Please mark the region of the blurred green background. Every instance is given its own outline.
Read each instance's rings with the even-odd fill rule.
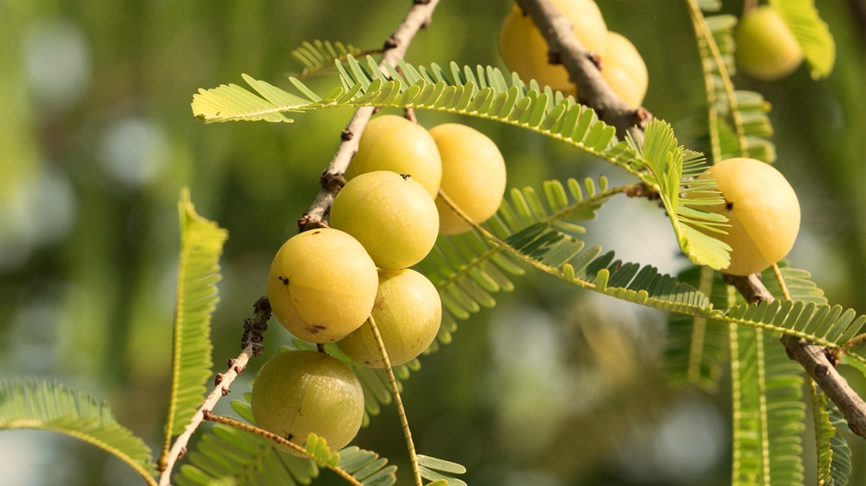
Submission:
[[[181,186],[189,185],[197,210],[231,232],[222,263],[221,302],[213,322],[216,370],[238,353],[242,322],[260,295],[273,252],[296,231],[296,221],[318,192],[318,177],[333,155],[350,111],[334,110],[297,116],[295,124],[237,123],[207,126],[193,119],[188,105],[197,89],[241,82],[242,72],[287,88],[286,74],[300,69],[289,52],[306,39],[338,40],[364,49],[379,47],[405,15],[410,1],[258,0],[212,2],[197,0],[103,1],[0,0],[0,91],[5,94],[0,116],[0,344],[0,377],[43,376],[109,399],[120,421],[147,440],[158,454],[167,395],[178,237],[176,203]],[[657,364],[663,342],[665,315],[572,288],[541,274],[514,278],[517,290],[460,327],[453,344],[422,360],[423,368],[406,384],[404,400],[420,452],[465,464],[470,485],[598,485],[728,484],[730,469],[728,396],[668,390]],[[812,82],[805,67],[780,83],[759,83],[737,76],[738,87],[761,91],[772,104],[779,168],[798,190],[804,225],[791,257],[794,266],[808,269],[833,303],[866,311],[866,202],[864,196],[866,150],[863,0],[824,0],[818,4],[836,39],[839,59],[829,80]],[[644,57],[651,77],[645,107],[674,125],[682,143],[699,150],[704,121],[704,87],[685,2],[671,0],[597,0],[610,29],[630,37]],[[82,442],[41,432],[16,431],[0,433],[0,484],[35,485],[141,484],[118,462]],[[442,0],[430,29],[419,34],[408,53],[410,63],[502,64],[496,46],[498,26],[511,4],[505,0],[466,2]],[[664,214],[646,200],[617,200],[604,208],[586,236],[587,242],[616,250],[619,257],[675,272],[685,267]],[[552,140],[496,123],[463,119],[497,141],[508,163],[509,187],[539,186],[542,179],[605,175],[616,181],[629,181],[613,167]],[[356,444],[379,452],[401,467],[403,484],[409,484],[403,439],[392,406],[359,435]],[[856,484],[865,484],[863,440],[853,439]],[[276,322],[266,336],[268,353],[291,338]],[[457,117],[421,112],[418,118],[428,127]],[[265,359],[259,357],[233,389],[238,394]],[[334,74],[309,82],[322,93],[336,85]],[[863,376],[846,372],[856,388],[866,395]],[[807,480],[814,483],[814,457],[806,452]],[[741,2],[726,2],[726,11],[738,13]]]

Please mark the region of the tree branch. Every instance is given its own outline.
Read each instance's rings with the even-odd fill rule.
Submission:
[[[835,368],[835,364],[830,361],[826,348],[789,335],[785,335],[780,339],[787,351],[789,357],[801,364],[808,374],[837,406],[845,418],[851,431],[866,439],[866,403],[850,386]],[[771,302],[775,299],[763,284],[758,274],[753,274],[746,277],[724,275],[725,282],[735,287],[749,303],[757,303],[765,300]]]
[[[567,19],[559,13],[551,0],[516,0],[522,9],[531,17],[548,44],[552,57],[560,60],[577,86],[578,100],[594,109],[602,121],[616,128],[618,137],[623,138],[629,132],[640,145],[643,141],[643,129],[652,118],[651,113],[644,108],[634,109],[628,106],[607,84],[594,60],[597,56],[583,47],[573,34],[572,27]]]
[[[210,412],[219,400],[230,392],[230,386],[240,373],[244,371],[251,357],[259,355],[263,349],[261,344],[262,334],[267,328],[267,323],[271,314],[271,309],[267,297],[261,297],[254,305],[254,318],[245,320],[245,331],[242,345],[244,349],[237,358],[228,360],[228,372],[216,375],[214,389],[205,399],[182,434],[178,436],[168,453],[160,462],[160,471],[159,486],[169,486],[173,468],[178,459],[186,453],[186,447],[190,439],[203,420],[206,412]]]
[[[375,109],[371,107],[362,107],[357,109],[346,128],[341,134],[342,141],[335,155],[321,177],[321,188],[313,203],[298,221],[299,230],[303,231],[328,225],[323,220],[327,215],[334,198],[345,183],[343,176],[352,158],[357,152],[360,139],[367,124]],[[416,33],[430,24],[433,12],[440,0],[414,0],[414,4],[402,22],[384,44],[384,54],[380,66],[384,72],[386,64],[396,68],[398,60],[402,58]]]

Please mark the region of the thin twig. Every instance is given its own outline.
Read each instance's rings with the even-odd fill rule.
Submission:
[[[240,373],[244,371],[249,359],[262,353],[261,334],[267,327],[267,322],[272,312],[267,297],[262,297],[254,304],[255,316],[252,320],[248,319],[245,321],[244,348],[238,357],[228,361],[229,370],[216,376],[214,389],[207,397],[194,415],[182,434],[178,436],[168,453],[160,460],[161,472],[159,479],[159,486],[169,486],[173,468],[178,459],[186,453],[186,447],[191,437],[203,420],[205,412],[211,411],[218,401],[230,392],[230,386]]]
[[[633,109],[628,105],[614,92],[603,78],[599,69],[593,60],[594,54],[587,50],[575,37],[569,21],[559,13],[551,0],[517,0],[519,5],[532,19],[547,42],[551,53],[558,57],[576,85],[579,101],[594,109],[603,121],[616,128],[617,134],[622,139],[628,132],[641,146],[643,142],[643,128],[652,118],[651,113],[644,108]]]
[[[383,340],[376,324],[375,320],[371,315],[368,319],[373,334],[378,346],[388,378],[398,415],[403,431],[413,471],[413,474],[416,486],[422,486],[422,479],[418,460],[411,432],[395,376]]]
[[[299,230],[303,231],[328,225],[324,220],[327,215],[334,198],[345,182],[343,176],[352,158],[357,152],[360,139],[367,124],[375,109],[374,107],[360,107],[355,112],[341,136],[342,141],[336,153],[321,177],[321,188],[313,203],[298,221]],[[384,42],[384,52],[380,67],[385,72],[385,65],[397,66],[398,60],[402,58],[416,33],[430,24],[433,12],[440,0],[416,0],[402,22],[391,36]]]
[[[839,373],[828,357],[827,348],[790,335],[785,335],[780,339],[787,351],[789,357],[801,364],[808,374],[837,406],[845,418],[852,432],[866,439],[866,402],[856,393]],[[725,275],[725,281],[736,288],[749,303],[757,303],[765,300],[771,302],[775,300],[773,296],[766,288],[757,273],[744,277]],[[776,275],[781,278],[781,272]]]
[[[315,460],[304,448],[278,435],[255,426],[244,423],[234,419],[214,414],[209,411],[204,411],[204,420],[219,423],[240,429],[260,436],[285,446],[289,447],[298,453],[308,458]],[[329,466],[315,461],[319,464],[332,470],[338,475],[354,486],[363,486],[363,484],[346,471],[338,466]]]

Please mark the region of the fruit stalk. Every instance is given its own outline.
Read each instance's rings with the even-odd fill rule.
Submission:
[[[369,320],[370,326],[379,348],[388,378],[400,422],[403,430],[412,467],[415,484],[419,486],[423,484],[418,460],[411,432],[394,373],[382,338],[374,318],[370,315]]]
[[[352,158],[357,153],[360,140],[364,130],[375,109],[374,107],[362,107],[357,109],[341,136],[342,140],[336,153],[322,175],[320,190],[311,206],[298,221],[299,230],[303,231],[324,226],[323,219],[344,182],[342,178]],[[398,60],[402,58],[415,35],[419,30],[428,26],[439,0],[415,0],[406,16],[394,32],[384,43],[384,52],[380,67],[384,72],[386,64],[396,67]]]
[[[237,428],[264,437],[277,443],[294,449],[301,454],[308,455],[305,449],[277,435],[263,429],[226,417],[216,415],[209,411],[205,411],[204,420],[222,424]],[[353,486],[364,486],[360,482],[345,470],[337,466],[326,466],[339,476]]]
[[[580,102],[589,106],[597,112],[601,120],[615,127],[619,138],[624,138],[628,132],[641,146],[643,142],[643,128],[652,118],[651,113],[644,108],[634,109],[628,106],[610,87],[593,61],[592,55],[574,36],[569,22],[557,10],[550,0],[518,0],[518,4],[533,20],[548,43],[551,52],[556,54],[576,85]]]
[[[836,405],[845,418],[852,432],[866,439],[866,402],[856,393],[839,373],[832,362],[828,359],[827,349],[821,346],[808,343],[804,340],[790,335],[785,335],[780,339],[787,351],[789,357],[798,362]],[[764,301],[773,302],[775,299],[762,282],[758,274],[753,274],[746,276],[724,275],[726,283],[735,287],[749,303],[758,303]]]

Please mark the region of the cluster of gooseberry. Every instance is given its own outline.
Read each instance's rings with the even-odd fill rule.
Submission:
[[[593,0],[553,0],[554,7],[571,23],[575,37],[584,47],[598,56],[602,76],[614,92],[629,106],[636,109],[641,106],[648,87],[648,75],[645,63],[634,45],[621,34],[608,30],[599,8]],[[534,79],[541,85],[577,97],[576,87],[562,64],[551,64],[547,43],[529,16],[516,3],[502,23],[499,41],[500,52],[507,66],[525,80]]]
[[[271,265],[266,289],[274,316],[296,336],[308,342],[322,344],[335,342],[341,351],[358,364],[379,368],[386,367],[371,321],[375,323],[392,367],[417,358],[432,342],[440,327],[442,307],[436,288],[425,276],[409,268],[422,260],[434,246],[438,233],[455,234],[471,229],[439,196],[440,190],[475,222],[485,221],[498,209],[505,191],[505,164],[497,146],[482,133],[461,124],[444,124],[429,130],[398,116],[388,115],[372,119],[361,139],[359,149],[346,174],[347,182],[336,196],[330,210],[330,228],[315,229],[293,236],[280,248]],[[253,387],[251,406],[257,425],[302,446],[311,431],[326,439],[333,449],[343,448],[355,437],[363,420],[364,402],[363,389],[351,369],[335,358],[319,352],[286,351],[270,359],[259,372]]]

